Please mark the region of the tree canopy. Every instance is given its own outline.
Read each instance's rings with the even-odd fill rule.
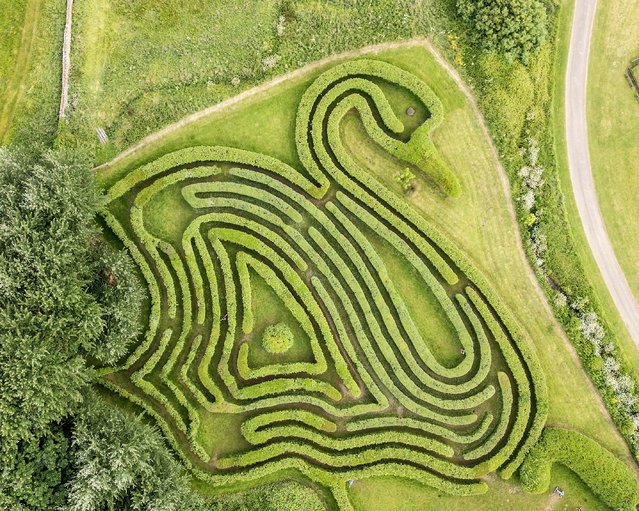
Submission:
[[[505,54],[511,57],[527,61],[528,57],[538,51],[546,36],[546,23],[547,15],[544,3],[540,0],[457,0],[457,9],[463,19],[472,25],[481,45],[488,50],[494,50]]]
[[[101,309],[95,298],[86,291],[91,277],[88,248],[90,238],[96,234],[93,221],[98,201],[88,168],[70,155],[55,155],[50,151],[35,163],[20,153],[3,149],[0,153],[0,305],[0,403],[0,436],[4,439],[3,446],[41,434],[50,422],[61,420],[81,398],[80,390],[88,381],[81,350],[90,350],[103,328]]]
[[[95,218],[100,202],[89,165],[79,156],[71,153],[47,151],[35,159],[22,151],[0,149],[0,331],[0,436],[3,448],[10,448],[22,440],[34,439],[46,432],[49,423],[61,421],[81,399],[81,390],[89,380],[87,356],[101,363],[114,363],[123,355],[139,330],[136,313],[140,308],[142,294],[127,253],[113,249],[100,240]]]
[[[158,511],[186,511],[203,509],[203,502],[191,491],[190,484],[182,468],[170,455],[159,432],[153,427],[143,423],[140,417],[131,417],[118,410],[106,406],[94,397],[77,417],[73,434],[73,444],[76,450],[74,459],[79,469],[69,484],[68,511],[142,511],[152,509]]]

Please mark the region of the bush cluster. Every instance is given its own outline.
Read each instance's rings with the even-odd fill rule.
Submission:
[[[501,52],[513,58],[519,58],[526,62],[531,55],[537,52],[546,37],[546,8],[542,0],[456,0],[458,11],[462,18],[472,26],[481,45],[487,49]]]
[[[520,469],[521,483],[525,490],[534,493],[541,493],[546,491],[550,486],[551,469],[554,463],[561,463],[577,474],[591,490],[596,495],[614,510],[634,511],[639,503],[639,485],[633,472],[616,456],[608,451],[595,441],[575,431],[556,428],[546,428],[539,442],[529,453]]]
[[[264,330],[262,337],[262,344],[265,350],[271,353],[281,353],[285,352],[291,348],[294,341],[292,333],[289,327],[283,323],[278,323],[274,325],[268,325]]]

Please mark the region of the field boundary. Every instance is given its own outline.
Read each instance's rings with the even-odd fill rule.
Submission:
[[[73,0],[67,0],[66,5],[66,15],[62,54],[62,71],[61,94],[59,117],[61,119],[65,117],[65,111],[68,104],[68,85],[71,62],[70,58],[71,42],[72,18]]]

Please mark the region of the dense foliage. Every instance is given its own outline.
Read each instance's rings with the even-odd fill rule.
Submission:
[[[102,329],[99,337],[90,350],[90,355],[102,364],[110,365],[115,363],[127,353],[132,339],[136,338],[141,329],[140,314],[140,307],[143,297],[143,293],[138,281],[134,276],[135,272],[133,262],[126,251],[116,250],[99,238],[93,238],[90,255],[94,276],[88,289],[89,293],[95,298],[101,309]]]
[[[55,424],[45,431],[40,438],[22,441],[9,450],[5,449],[0,460],[0,508],[15,511],[47,511],[60,508],[66,501],[67,489],[66,484],[73,471],[73,455],[70,446],[68,423],[63,426]]]
[[[503,53],[510,57],[518,58],[527,61],[531,55],[539,50],[546,37],[546,9],[544,3],[540,0],[457,0],[457,8],[462,18],[471,24],[481,46],[489,50],[495,50]]]
[[[263,332],[262,341],[264,349],[272,353],[283,353],[290,349],[294,341],[292,331],[283,323],[278,323],[274,325],[268,325]]]
[[[141,288],[127,254],[113,249],[101,241],[94,218],[101,199],[95,189],[90,168],[81,157],[70,153],[49,151],[37,156],[31,151],[0,149],[0,333],[0,481],[0,503],[11,509],[53,509],[67,500],[69,474],[94,464],[80,457],[84,444],[79,438],[71,448],[71,432],[81,435],[85,421],[76,417],[91,373],[88,360],[98,363],[113,363],[125,353],[139,331],[137,314],[142,300]],[[102,416],[93,423],[97,432],[109,424]],[[112,428],[113,435],[124,435],[128,431],[119,424]],[[130,449],[127,455],[134,462],[136,453]]]
[[[123,355],[138,332],[136,313],[140,308],[142,294],[127,253],[115,251],[100,241],[94,218],[100,199],[96,192],[89,166],[73,154],[48,152],[36,161],[25,152],[2,149],[0,153],[0,249],[0,381],[3,391],[0,397],[0,432],[3,447],[8,447],[21,440],[35,438],[46,431],[49,423],[61,421],[81,399],[80,392],[90,377],[85,360],[88,356],[100,363],[112,363]]]
[[[595,441],[577,432],[562,429],[546,428],[539,442],[530,452],[521,468],[520,473],[522,486],[529,492],[542,493],[549,489],[552,464],[557,463],[565,465],[579,476],[589,488],[613,509],[618,510],[634,511],[639,503],[639,485],[633,472],[621,461]]]
[[[102,405],[93,395],[92,403],[88,404],[76,418],[73,434],[74,460],[77,471],[69,482],[68,511],[145,511],[151,509],[158,511],[189,511],[202,509],[204,503],[191,492],[189,481],[180,465],[171,457],[158,431],[140,419]]]
[[[98,202],[87,167],[69,155],[48,153],[38,162],[29,161],[25,155],[3,149],[0,153],[0,315],[0,421],[0,433],[5,447],[43,433],[51,421],[60,421],[81,398],[80,391],[89,379],[81,352],[88,353],[99,343],[103,326],[101,306],[87,290],[92,274],[88,245],[95,233],[93,219]]]

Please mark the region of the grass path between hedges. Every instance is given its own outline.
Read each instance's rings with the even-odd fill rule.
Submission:
[[[15,110],[23,91],[26,86],[25,82],[28,74],[29,64],[31,59],[33,44],[37,30],[40,7],[40,0],[27,0],[25,12],[24,23],[21,35],[20,43],[14,66],[10,73],[11,78],[7,84],[2,110],[0,113],[0,143],[1,145],[11,124]]]

